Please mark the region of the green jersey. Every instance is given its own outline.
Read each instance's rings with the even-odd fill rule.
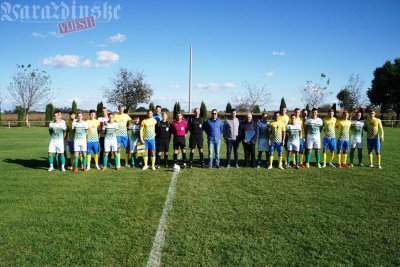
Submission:
[[[318,137],[320,136],[321,128],[323,125],[323,121],[319,118],[314,119],[310,118],[308,118],[305,123],[306,132],[308,136],[313,136]]]
[[[300,124],[294,124],[296,125],[288,124],[286,127],[286,131],[288,138],[288,142],[292,143],[296,143],[300,141],[300,135],[302,131],[301,126]]]
[[[351,122],[350,133],[351,140],[356,140],[359,142],[361,142],[363,137],[363,132],[364,124],[365,124],[363,120],[356,120]]]
[[[129,127],[128,125],[128,129],[130,132],[130,136],[129,134],[130,140],[134,141],[140,139],[140,124],[136,124],[135,122],[130,122]]]
[[[67,127],[66,126],[65,121],[56,122],[52,121],[54,122],[50,122],[49,127],[50,134],[51,138],[51,141],[63,141],[64,132],[65,132]]]
[[[74,132],[74,142],[86,142],[87,138],[86,130],[88,130],[88,125],[86,121],[78,122],[76,121],[72,123],[72,128]]]
[[[119,128],[118,124],[114,122],[115,123],[110,123],[103,125],[103,130],[105,134],[105,140],[116,140],[117,132],[117,131]]]

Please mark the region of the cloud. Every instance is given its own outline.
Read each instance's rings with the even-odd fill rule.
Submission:
[[[85,67],[92,67],[93,65],[93,63],[88,59],[87,59],[82,62],[81,63],[82,66]]]
[[[105,44],[100,44],[97,46],[102,47],[107,47],[107,45]]]
[[[127,38],[125,34],[118,33],[118,34],[112,36],[108,38],[108,41],[112,43],[116,43],[119,42],[121,43],[128,39]]]
[[[271,54],[274,56],[284,56],[287,54],[283,51],[275,51]]]
[[[51,65],[57,68],[68,67],[76,67],[80,65],[80,57],[75,55],[57,55],[53,57],[44,58],[43,60],[43,64],[47,65]]]
[[[103,67],[108,66],[113,64],[119,60],[119,55],[113,52],[105,50],[104,50],[96,53],[97,57],[96,67]]]
[[[232,82],[228,82],[224,84],[223,87],[224,88],[236,88],[236,84],[235,84]]]
[[[182,90],[181,85],[177,84],[170,84],[172,85],[168,85],[168,89],[173,90],[181,90],[181,88]]]
[[[297,98],[293,97],[292,96],[289,100],[292,102],[296,102],[299,100]]]
[[[45,35],[41,33],[36,32],[32,32],[32,36],[36,38],[46,38],[46,35]]]
[[[195,85],[195,88],[201,89],[214,90],[219,88],[220,87],[218,83],[212,82],[208,82],[210,83],[200,83]]]
[[[96,53],[96,62],[94,63],[89,59],[82,60],[80,56],[74,55],[57,55],[52,57],[48,57],[43,59],[43,64],[47,65],[51,65],[57,68],[70,67],[80,67],[78,66],[87,67],[106,67],[111,65],[115,63],[119,60],[119,55],[111,51],[104,50]]]
[[[37,32],[32,32],[32,36],[35,38],[47,38],[47,36],[50,36],[56,38],[61,38],[65,36],[63,35],[61,35],[56,32],[52,31],[51,32],[47,32],[47,34],[45,34]]]
[[[268,71],[270,72],[267,72],[263,75],[266,77],[272,77],[274,75],[273,71]]]

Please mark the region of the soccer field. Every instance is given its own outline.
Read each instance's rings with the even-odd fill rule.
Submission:
[[[291,169],[280,170],[276,169],[226,168],[208,170],[197,168],[181,170],[176,177],[176,185],[166,224],[165,241],[162,248],[161,266],[245,266],[286,265],[371,265],[400,266],[400,181],[398,172],[400,148],[397,141],[400,136],[400,129],[387,129],[385,131],[385,142],[382,147],[382,170],[366,167],[355,167],[350,169],[316,168],[295,170]],[[102,265],[145,266],[148,262],[173,173],[162,168],[155,172],[136,169],[123,169],[117,172],[110,169],[104,173],[94,169],[87,173],[79,173],[55,171],[47,172],[48,131],[44,128],[19,129],[0,129],[0,266],[51,266]],[[225,160],[225,144],[221,148],[221,155]],[[364,150],[364,164],[369,160]]]

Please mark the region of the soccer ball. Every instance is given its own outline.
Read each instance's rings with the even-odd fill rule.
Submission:
[[[175,170],[173,171],[180,172],[181,169],[180,166],[181,165],[175,164],[173,168]]]

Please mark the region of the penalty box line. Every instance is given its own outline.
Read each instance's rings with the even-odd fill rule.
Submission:
[[[161,265],[162,250],[165,239],[165,231],[167,226],[168,214],[171,209],[177,180],[178,172],[174,171],[168,190],[166,198],[161,216],[159,222],[157,230],[151,251],[149,257],[147,264],[147,267],[157,267]]]

